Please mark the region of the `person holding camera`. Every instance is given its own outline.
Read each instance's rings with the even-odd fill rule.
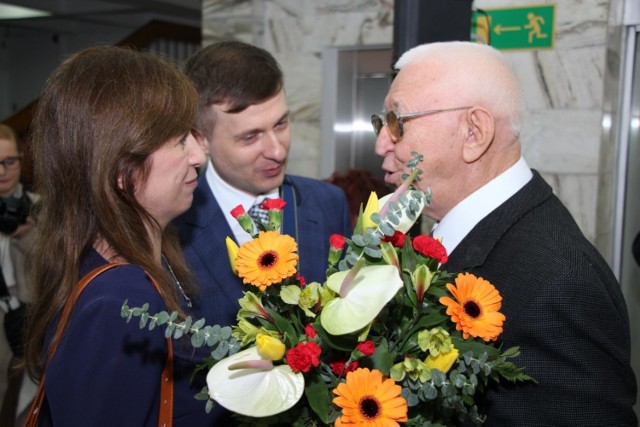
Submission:
[[[23,378],[22,372],[15,369],[13,365],[16,358],[22,356],[25,304],[32,300],[25,285],[25,254],[31,243],[31,231],[35,222],[30,211],[38,196],[26,190],[21,182],[22,148],[16,135],[12,128],[0,123],[0,322],[3,326],[0,330],[0,425],[7,426],[13,425],[17,416],[19,396]]]

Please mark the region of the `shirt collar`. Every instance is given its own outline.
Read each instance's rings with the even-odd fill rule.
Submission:
[[[279,187],[268,192],[255,197],[239,190],[227,183],[217,172],[209,159],[205,173],[205,178],[220,207],[221,208],[238,244],[251,240],[251,236],[243,230],[236,219],[230,213],[236,206],[242,205],[246,212],[256,203],[260,202],[266,198],[275,198],[279,197]]]
[[[533,175],[524,158],[520,158],[516,163],[504,172],[477,190],[459,203],[445,215],[435,227],[432,233],[434,237],[440,238],[449,255],[464,238],[481,220],[511,197],[529,182]]]

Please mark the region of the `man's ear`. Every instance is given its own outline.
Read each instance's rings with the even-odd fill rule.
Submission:
[[[473,107],[467,111],[467,134],[463,149],[463,158],[466,163],[472,163],[481,158],[488,149],[493,141],[495,133],[495,124],[492,115],[486,109],[479,107]]]

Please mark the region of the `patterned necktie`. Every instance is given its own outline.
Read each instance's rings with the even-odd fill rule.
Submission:
[[[255,204],[249,209],[248,213],[253,220],[257,223],[267,224],[269,220],[268,211],[260,207],[261,202]]]

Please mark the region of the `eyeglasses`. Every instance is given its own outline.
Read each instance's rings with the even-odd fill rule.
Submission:
[[[386,125],[390,136],[393,142],[396,143],[400,141],[404,134],[404,121],[415,118],[446,112],[467,109],[472,107],[468,106],[463,106],[465,107],[460,107],[445,109],[434,110],[404,114],[400,114],[396,111],[390,111],[383,115],[385,116],[375,114],[371,116],[371,120],[376,136],[378,136],[382,128]]]
[[[0,160],[0,165],[4,166],[6,170],[14,170],[18,168],[20,166],[21,156],[13,156],[9,157],[4,158],[6,159]]]

